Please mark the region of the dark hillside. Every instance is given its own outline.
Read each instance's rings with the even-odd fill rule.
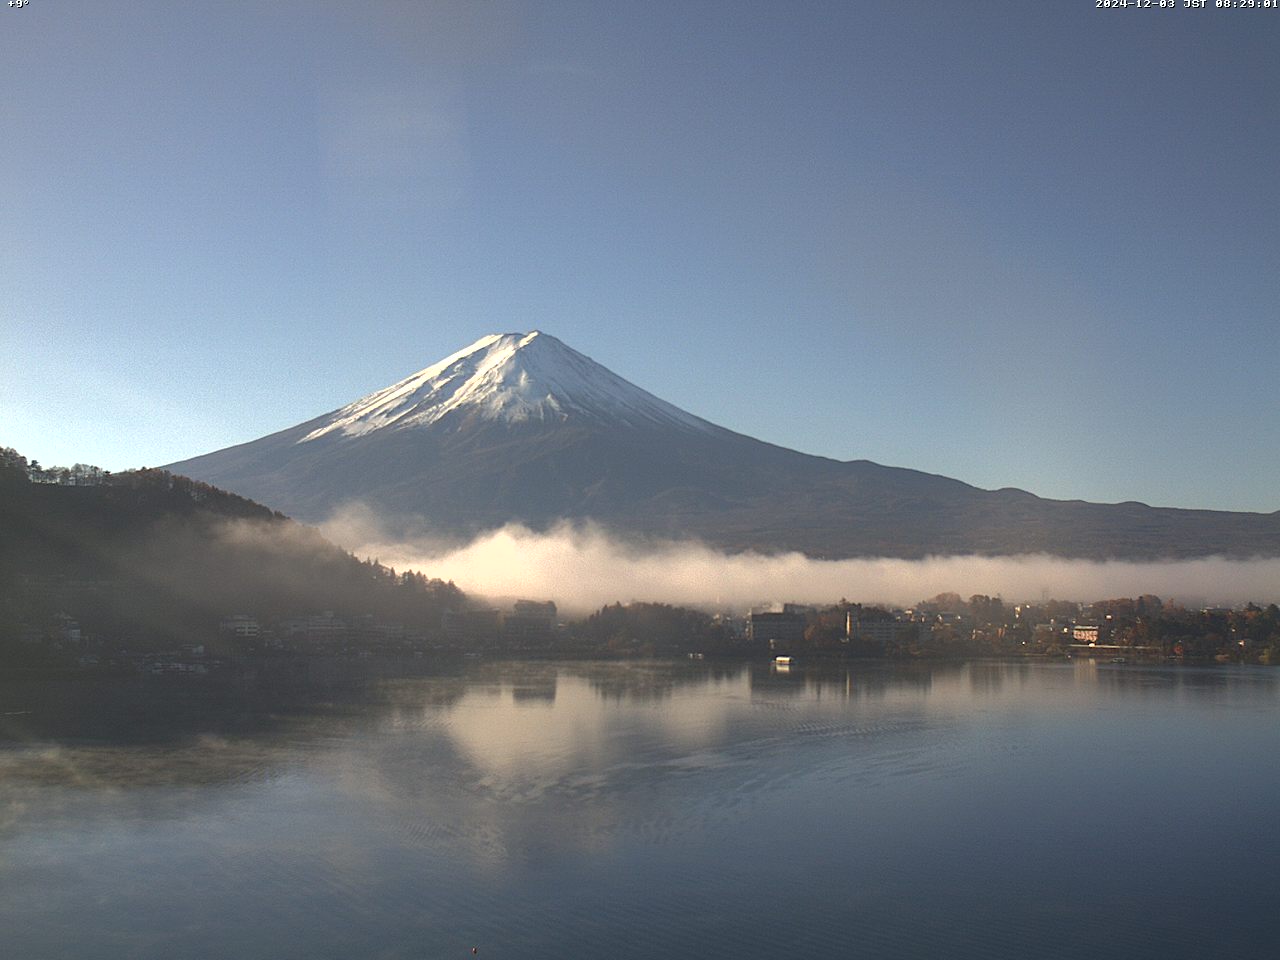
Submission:
[[[0,467],[0,640],[14,643],[45,630],[61,613],[76,620],[84,631],[136,650],[188,643],[220,643],[218,624],[225,615],[244,614],[263,620],[333,611],[337,617],[372,616],[424,634],[438,631],[443,611],[462,602],[454,585],[397,572],[346,553],[309,528],[242,497],[158,469],[103,476],[90,484],[32,482],[23,458],[8,449]]]

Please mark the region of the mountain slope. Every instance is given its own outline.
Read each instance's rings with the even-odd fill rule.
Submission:
[[[861,461],[843,463],[767,444],[706,422],[636,387],[545,333],[491,335],[406,379],[326,415],[258,440],[170,465],[170,469],[237,492],[303,519],[321,520],[346,503],[359,501],[386,517],[424,521],[437,531],[463,536],[517,521],[542,529],[561,519],[592,520],[619,532],[649,536],[696,538],[728,549],[797,550],[820,556],[1049,553],[1080,557],[1155,557],[1280,555],[1280,516],[1044,500],[1019,490],[985,491],[948,478]]]
[[[438,631],[443,610],[461,605],[462,596],[453,585],[397,576],[393,570],[351,556],[310,528],[236,495],[158,469],[119,474],[90,487],[28,482],[24,462],[22,472],[0,466],[0,665],[25,625],[42,625],[60,613],[69,613],[89,631],[135,649],[219,640],[218,621],[230,613],[247,613],[265,620],[332,610],[345,617],[376,613],[427,634]]]

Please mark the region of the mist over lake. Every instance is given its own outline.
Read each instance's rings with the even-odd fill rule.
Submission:
[[[466,957],[618,956],[1065,957],[1273,957],[1274,873],[1280,850],[1274,799],[1280,786],[1280,675],[1265,668],[1113,665],[1081,659],[1069,664],[985,663],[815,668],[663,661],[625,664],[478,663],[452,674],[266,699],[203,686],[107,680],[0,686],[0,955],[16,957]]]

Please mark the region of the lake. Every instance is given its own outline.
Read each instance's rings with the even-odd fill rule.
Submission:
[[[1020,663],[791,667],[703,662],[474,664],[446,675],[268,697],[194,682],[69,681],[0,685],[0,953],[4,958],[464,958],[612,957],[1123,958],[1280,957],[1280,671],[1266,668]]]

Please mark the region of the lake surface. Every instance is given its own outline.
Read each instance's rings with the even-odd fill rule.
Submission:
[[[697,662],[625,664],[479,664],[455,674],[273,701],[171,682],[0,684],[0,957],[10,958],[464,958],[610,957],[1275,958],[1280,952],[1280,671],[1263,668],[1148,667],[1080,662],[809,669]]]

